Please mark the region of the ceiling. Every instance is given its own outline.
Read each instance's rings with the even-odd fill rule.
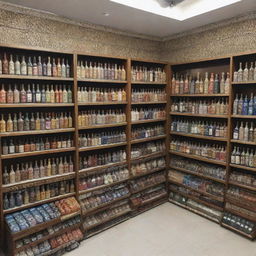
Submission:
[[[99,25],[103,25],[109,27],[124,31],[158,37],[165,37],[190,30],[204,25],[216,22],[249,12],[256,10],[256,0],[244,0],[226,7],[209,12],[183,21],[179,21],[167,18],[125,6],[106,0],[44,0],[40,1],[28,0],[5,0],[2,2],[7,2],[49,12],[75,20],[80,21],[87,22]],[[109,16],[102,15],[107,12]]]

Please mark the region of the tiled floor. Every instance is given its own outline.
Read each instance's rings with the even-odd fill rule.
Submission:
[[[80,247],[66,256],[81,256],[85,255],[94,256],[230,256],[256,256],[256,244],[229,231],[212,222],[179,207],[169,203],[165,204],[153,209],[112,228],[81,243]]]

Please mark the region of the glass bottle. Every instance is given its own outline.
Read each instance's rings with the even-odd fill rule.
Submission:
[[[21,75],[21,69],[20,62],[18,56],[16,56],[15,67],[15,75]]]

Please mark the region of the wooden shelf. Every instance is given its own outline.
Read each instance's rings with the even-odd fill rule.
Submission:
[[[23,189],[29,187],[39,186],[42,185],[52,183],[67,180],[76,178],[75,177],[75,173],[73,172],[71,173],[67,173],[51,176],[49,176],[37,179],[22,181],[18,183],[9,184],[7,185],[3,185],[2,188],[3,193],[14,191],[21,189]]]
[[[45,107],[74,107],[74,103],[20,103],[18,104],[0,104],[0,108],[28,108]]]
[[[96,79],[82,78],[78,78],[77,81],[80,82],[86,82],[101,83],[105,83],[120,84],[125,84],[129,82],[126,80],[117,80],[101,79]]]
[[[63,128],[63,129],[45,130],[28,131],[24,131],[10,132],[0,133],[0,137],[18,136],[34,135],[51,134],[59,133],[74,132],[75,130],[75,128]]]
[[[79,170],[79,174],[87,174],[98,171],[99,170],[105,169],[108,168],[117,166],[122,165],[126,165],[127,163],[127,161],[122,161],[124,162],[111,163],[104,165],[93,167],[88,168]]]
[[[221,118],[225,119],[223,118],[227,119],[228,117],[228,115],[221,115],[205,114],[198,114],[186,113],[174,112],[170,112],[170,115],[183,116],[187,116],[200,117],[215,118]]]
[[[69,148],[54,149],[39,151],[27,152],[23,153],[19,153],[4,155],[1,156],[2,159],[10,159],[24,157],[35,156],[39,155],[52,154],[57,153],[68,152],[75,151],[76,149],[75,147],[71,147]]]
[[[164,119],[154,119],[144,120],[132,121],[131,123],[132,125],[137,124],[149,123],[162,122],[166,121],[166,118],[162,118]]]
[[[229,97],[229,94],[178,94],[176,95],[169,95],[172,97]]]
[[[228,202],[232,204],[248,210],[256,212],[256,205],[253,205],[253,202],[249,202],[244,199],[238,199],[232,198],[228,195],[226,195],[226,202]],[[251,205],[248,205],[249,204]]]
[[[1,76],[0,74],[0,79],[15,79],[32,80],[44,80],[61,81],[72,81],[75,79],[71,78],[56,77],[44,76],[34,76],[18,75],[6,75],[2,74]]]
[[[132,86],[134,84],[138,84],[153,85],[165,85],[168,83],[166,82],[153,82],[139,81],[133,81],[131,82]]]
[[[223,211],[223,207],[221,207],[210,202],[205,201],[201,199],[196,196],[195,196],[188,194],[182,192],[172,188],[170,190],[175,193],[178,194],[182,195],[184,197],[188,198],[201,204],[203,204],[211,208],[213,208],[222,212]],[[202,193],[198,192],[196,192],[200,194]]]
[[[129,103],[125,101],[126,102],[118,102],[112,101],[114,102],[98,102],[78,103],[78,106],[96,106],[107,105],[111,105],[109,106],[114,105],[125,105]]]
[[[168,151],[172,154],[180,156],[187,158],[189,158],[205,162],[219,165],[226,166],[227,166],[227,163],[225,162],[210,159],[199,156],[183,153],[175,151],[170,151],[172,150]]]
[[[170,202],[176,205],[192,212],[198,215],[208,219],[214,222],[219,224],[220,222],[219,220],[207,214],[202,211],[197,210],[193,208],[183,204],[171,199],[169,199],[169,203]]]
[[[89,230],[95,227],[103,224],[119,217],[126,214],[131,212],[131,210],[127,210],[125,211],[124,211],[108,218],[103,220],[103,221],[100,222],[86,227],[86,228],[83,229],[85,230]]]
[[[77,129],[82,130],[97,129],[101,128],[116,127],[126,126],[127,124],[127,122],[123,122],[121,123],[107,124],[99,125],[95,125],[83,127],[80,127]]]
[[[166,135],[161,135],[157,136],[145,138],[132,140],[131,139],[131,144],[135,144],[140,143],[151,141],[163,139],[167,138],[166,137]]]
[[[231,115],[232,118],[245,119],[256,119],[256,115]]]
[[[137,208],[153,202],[163,198],[166,197],[167,197],[167,193],[163,193],[159,195],[152,198],[148,199],[143,202],[141,202],[143,203],[135,207]]]
[[[166,154],[162,152],[163,153],[159,152],[155,152],[150,154],[145,155],[135,158],[131,158],[131,162],[132,162],[148,158],[159,157],[165,156]]]
[[[254,168],[243,166],[242,165],[230,164],[230,168],[231,167],[247,170],[252,172],[256,172],[256,168]]]
[[[248,85],[252,84],[256,84],[256,81],[245,81],[243,82],[232,82],[232,85],[244,85],[248,84]]]
[[[80,195],[92,192],[98,190],[114,186],[128,181],[130,179],[126,179],[122,180],[119,181],[115,182],[114,182],[110,184],[107,184],[99,186],[84,190],[80,190],[79,193]]]
[[[229,184],[231,185],[240,187],[248,190],[255,191],[256,191],[256,186],[254,187],[247,185],[236,182],[229,180]]]
[[[223,204],[224,200],[224,195],[223,197],[217,196],[214,195],[204,191],[200,190],[197,189],[181,183],[174,181],[169,179],[169,182],[179,186],[181,186],[185,188],[196,192],[203,195],[207,196],[212,199],[216,201],[222,202]]]
[[[239,144],[250,145],[256,146],[256,142],[254,142],[244,141],[231,139],[231,142]]]
[[[225,207],[225,209],[226,211],[238,216],[239,216],[248,220],[253,221],[251,222],[256,222],[256,217],[253,217],[248,215],[232,209]]]
[[[254,239],[254,236],[249,234],[245,233],[244,232],[237,229],[222,222],[221,221],[221,226],[226,228],[232,231],[241,235],[250,239]]]
[[[149,102],[132,102],[131,105],[145,105],[160,104],[167,104],[167,101],[151,101]]]
[[[163,168],[158,168],[152,169],[152,170],[148,172],[135,175],[132,175],[131,179],[132,178],[136,178],[152,174],[153,173],[160,172],[158,171],[164,170],[167,168],[165,167],[161,167]]]
[[[48,203],[59,200],[69,197],[71,197],[75,195],[75,192],[71,193],[69,193],[62,195],[56,196],[49,199],[41,200],[33,203],[25,204],[27,205],[22,205],[18,207],[10,208],[12,209],[3,210],[3,213],[6,214],[12,213],[14,212],[23,210],[29,208],[37,206],[43,204]]]
[[[157,186],[161,184],[166,183],[166,181],[163,181],[159,182],[153,183],[137,190],[132,190],[132,188],[130,189],[132,194],[136,194],[145,190],[149,188]]]
[[[122,142],[122,143],[106,144],[107,145],[93,146],[89,147],[79,148],[79,152],[83,152],[88,151],[97,150],[104,149],[108,148],[119,147],[127,145],[127,142]]]
[[[218,137],[208,136],[199,135],[186,133],[176,132],[170,132],[171,135],[175,135],[187,137],[194,138],[209,140],[218,141],[222,141],[227,142],[227,138]]]
[[[226,181],[224,180],[219,179],[211,176],[209,176],[199,173],[194,172],[183,168],[172,166],[169,167],[172,169],[174,169],[179,171],[184,172],[188,174],[189,174],[200,177],[204,179],[208,179],[219,183],[226,184]]]

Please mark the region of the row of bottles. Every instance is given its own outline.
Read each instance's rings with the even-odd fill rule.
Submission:
[[[207,176],[214,177],[221,180],[225,180],[226,176],[226,170],[224,167],[220,166],[218,166],[206,163],[191,159],[187,159],[182,157],[174,156],[172,156],[170,160],[170,166],[180,168],[191,171],[195,173],[201,174]]]
[[[231,164],[241,165],[244,166],[254,168],[256,168],[256,151],[250,148],[241,147],[234,147],[232,152],[231,155]]]
[[[192,142],[183,140],[172,140],[170,144],[170,150],[188,154],[195,155],[215,160],[222,161],[226,161],[226,148],[225,146],[213,144],[205,143]]]
[[[10,209],[15,207],[19,207],[23,205],[28,205],[26,204],[37,202],[57,196],[62,195],[69,193],[73,193],[75,190],[74,181],[72,180],[70,181],[62,181],[57,183],[53,183],[45,185],[38,186],[25,189],[20,191],[14,192],[5,193],[4,196],[3,204],[5,210]]]
[[[164,89],[132,89],[132,102],[134,103],[147,102],[151,102],[166,101],[167,97],[166,98],[166,93]]]
[[[165,135],[165,130],[163,125],[151,125],[153,126],[148,126],[136,127],[132,128],[131,139],[133,140],[147,138],[154,137],[158,136]]]
[[[79,147],[91,147],[104,145],[117,143],[126,142],[126,135],[124,131],[125,130],[119,130],[115,131],[110,131],[104,132],[90,133],[80,134],[79,137]]]
[[[252,174],[242,172],[232,171],[230,175],[230,181],[240,184],[245,185],[251,187],[256,187],[256,176]]]
[[[176,132],[186,133],[198,135],[207,136],[220,137],[224,138],[227,137],[227,124],[225,123],[221,123],[209,121],[195,121],[183,119],[174,119],[171,123],[171,131]]]
[[[131,120],[134,121],[144,120],[157,119],[162,119],[166,117],[166,113],[165,109],[161,108],[132,108],[131,115]]]
[[[101,88],[87,87],[83,87],[79,86],[78,89],[77,95],[77,99],[78,103],[86,103],[105,102],[125,102],[127,99],[125,90],[120,88],[119,89],[115,88]]]
[[[66,89],[66,85],[54,85],[56,86],[51,85],[51,88],[47,83],[46,87],[45,85],[40,86],[39,84],[30,86],[28,83],[26,90],[24,84],[21,84],[21,88],[20,91],[15,83],[12,90],[12,85],[8,85],[8,89],[7,91],[2,83],[2,87],[0,93],[0,103],[14,104],[23,103],[73,103],[72,96],[71,86],[67,86],[68,90]]]
[[[253,94],[252,92],[250,97],[249,97],[246,95],[241,94],[240,98],[237,93],[233,104],[233,114],[236,115],[256,115],[256,94],[254,97]]]
[[[185,77],[182,75],[176,75],[176,77],[174,73],[172,80],[172,89],[171,91],[172,95],[189,94],[229,94],[230,82],[230,76],[228,72],[225,76],[224,72],[221,73],[221,76],[217,74],[211,73],[210,78],[209,77],[208,72],[206,72],[204,77],[198,72],[196,77],[192,75],[186,75]]]
[[[135,193],[144,189],[155,184],[155,185],[161,183],[165,182],[166,180],[166,176],[165,172],[160,172],[145,176],[138,179],[132,180],[130,183],[130,187],[133,193]]]
[[[89,194],[90,193],[85,194],[82,196],[80,196],[80,199],[81,207],[84,213],[86,213],[86,211],[90,211],[101,206],[109,203],[118,199],[129,195],[130,193],[128,187],[123,184],[119,185],[113,187],[104,189],[95,193]]]
[[[166,161],[164,157],[159,157],[161,158],[149,159],[149,160],[147,159],[143,161],[140,161],[131,165],[131,171],[133,176],[137,176],[149,173],[153,170],[164,168],[166,167]]]
[[[85,78],[90,79],[94,79],[115,80],[120,80],[125,81],[126,79],[126,71],[124,67],[124,65],[120,65],[111,63],[91,62],[92,61],[89,62],[85,61],[85,65],[83,61],[78,61],[77,68],[77,77],[80,78],[84,79]]]
[[[63,58],[57,58],[57,63],[55,58],[48,57],[48,59],[43,58],[42,60],[41,56],[31,58],[30,55],[27,59],[24,55],[21,57],[16,55],[15,61],[12,54],[7,58],[7,54],[5,52],[2,59],[0,59],[0,74],[18,75],[39,76],[44,76],[61,77],[63,78],[70,77],[70,67],[68,61]]]
[[[165,151],[165,142],[161,141],[155,141],[153,142],[149,142],[136,145],[138,144],[136,144],[132,146],[131,151],[131,158],[133,159],[146,155],[156,153],[164,153]]]
[[[125,150],[119,150],[119,151],[100,153],[96,154],[92,154],[80,157],[80,169],[84,169],[98,166],[105,165],[113,163],[122,162],[126,161],[126,154]]]
[[[90,216],[85,217],[83,224],[83,228],[86,230],[93,228],[97,225],[104,223],[109,220],[115,218],[115,216],[118,217],[123,214],[128,213],[131,209],[128,201],[124,201],[126,202],[119,203],[119,205],[117,206],[115,205],[108,209],[103,210],[103,211]]]
[[[255,206],[256,202],[256,200],[255,193],[251,191],[242,189],[237,187],[229,187],[227,191],[227,198],[231,198],[240,201],[241,204],[245,204],[253,206]]]
[[[65,156],[64,157],[54,158],[50,158],[38,161],[37,160],[19,164],[16,164],[16,168],[12,164],[9,169],[6,165],[4,168],[3,177],[3,184],[11,184],[18,183],[22,181],[32,180],[57,175],[61,175],[65,173],[70,173],[74,171],[74,166],[73,161],[71,155],[69,158]]]
[[[237,122],[234,128],[233,133],[233,138],[234,140],[238,140],[248,142],[256,142],[256,126],[255,126],[252,121],[251,124],[248,125],[248,122]]]
[[[56,149],[67,148],[73,147],[73,139],[70,138],[70,136],[66,137],[61,136],[59,137],[48,137],[42,138],[34,137],[27,139],[19,139],[21,138],[4,140],[2,144],[2,154],[5,155],[17,153],[31,152],[48,150],[52,149]]]
[[[239,64],[239,69],[235,71],[234,70],[234,74],[233,81],[236,82],[242,82],[255,81],[256,79],[256,63],[255,61],[255,65],[253,68],[253,62],[251,62],[250,67],[251,68],[247,68],[249,67],[247,61],[244,65],[244,70],[243,68],[243,64],[241,61]]]
[[[198,101],[185,99],[186,98],[182,98],[180,99],[176,99],[172,102],[171,107],[171,112],[185,113],[198,114],[206,114],[227,115],[228,113],[228,100],[225,98],[210,100],[206,101],[206,100],[201,101],[203,100]]]
[[[121,123],[126,122],[126,116],[122,109],[113,109],[111,110],[92,110],[79,112],[78,117],[78,127],[82,128],[88,126],[96,125],[111,124]]]
[[[170,170],[168,173],[168,177],[170,181],[176,182],[182,184],[183,184],[197,190],[201,191],[217,196],[224,196],[224,185],[208,180],[203,179],[192,175],[187,174],[174,170]]]
[[[69,113],[65,112],[55,113],[42,113],[36,112],[36,114],[32,113],[23,113],[19,112],[18,117],[16,113],[13,114],[9,113],[8,118],[4,118],[4,115],[2,114],[0,122],[0,132],[12,132],[19,131],[48,130],[68,128],[73,128],[73,121],[70,111]]]
[[[135,81],[142,82],[156,82],[165,83],[166,81],[166,72],[161,68],[150,68],[143,66],[132,66],[131,75],[131,77],[132,81],[137,82]]]
[[[88,190],[92,188],[96,188],[100,186],[107,185],[109,185],[113,183],[128,179],[129,177],[129,171],[127,167],[113,167],[111,168],[105,169],[104,172],[80,179],[79,184],[79,190]]]

